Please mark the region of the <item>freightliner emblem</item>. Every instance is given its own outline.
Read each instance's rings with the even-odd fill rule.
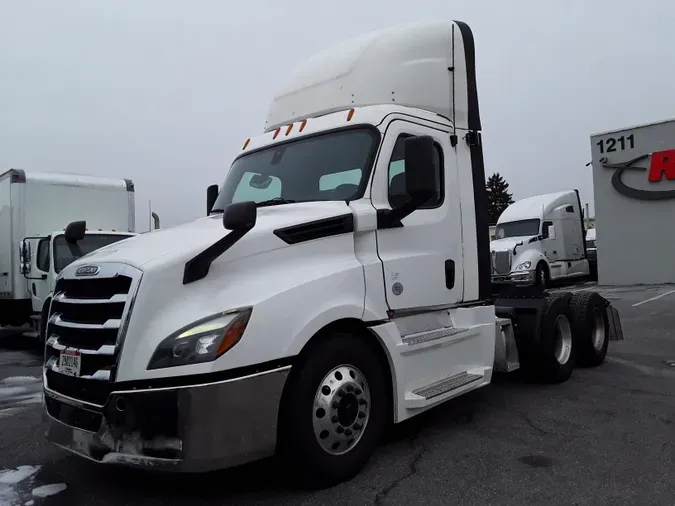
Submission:
[[[98,274],[100,270],[100,266],[94,265],[83,265],[85,266],[78,267],[75,272],[75,276],[77,277],[90,276],[94,276]]]

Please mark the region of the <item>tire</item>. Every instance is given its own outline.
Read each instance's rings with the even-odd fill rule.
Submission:
[[[372,348],[363,340],[342,332],[334,332],[325,340],[318,343],[298,366],[297,372],[290,378],[284,395],[280,425],[280,455],[293,477],[302,487],[315,489],[330,487],[352,478],[365,466],[380,440],[387,419],[389,394],[386,387],[385,372]]]
[[[548,270],[544,262],[540,262],[537,266],[535,272],[535,285],[540,286],[547,288],[549,284],[549,279]]]
[[[570,378],[575,367],[575,350],[572,326],[572,313],[567,297],[555,296],[547,299],[543,312],[539,339],[532,344],[531,350],[527,355],[526,368],[536,380],[545,383],[561,383],[566,381]]]
[[[609,325],[606,313],[606,303],[604,298],[596,292],[579,292],[574,294],[570,302],[572,313],[572,326],[578,364],[583,367],[596,367],[603,363],[607,353],[609,341]]]

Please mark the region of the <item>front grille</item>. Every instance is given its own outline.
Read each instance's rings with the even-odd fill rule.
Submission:
[[[47,324],[47,338],[45,352],[46,383],[49,389],[66,396],[103,406],[115,380],[117,358],[120,353],[133,302],[141,277],[141,272],[124,264],[102,264],[96,276],[79,279],[73,276],[74,269],[67,269],[56,284]],[[66,376],[59,366],[60,353],[67,348],[80,350],[80,377]]]
[[[493,274],[502,275],[509,274],[511,270],[512,258],[512,253],[509,249],[508,251],[494,251],[492,254],[492,260]]]

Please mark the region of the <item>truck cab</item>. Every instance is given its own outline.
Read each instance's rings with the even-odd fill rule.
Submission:
[[[589,269],[584,238],[584,225],[580,198],[577,190],[565,191],[539,195],[520,200],[509,206],[499,217],[495,231],[495,239],[491,242],[492,274],[492,282],[496,284],[542,285],[547,286],[549,281],[585,276],[589,275]]]
[[[44,340],[44,317],[47,313],[53,293],[56,278],[60,272],[74,261],[96,250],[134,236],[138,234],[113,230],[87,230],[85,222],[74,222],[61,231],[55,231],[45,237],[26,237],[20,243],[19,250],[20,270],[26,280],[28,290],[30,294],[33,312],[31,319],[33,330],[24,334],[28,337],[39,337]]]
[[[492,298],[487,204],[476,83],[473,34],[464,22],[433,22],[394,27],[355,38],[316,56],[297,68],[272,102],[263,134],[247,139],[220,184],[207,188],[207,216],[186,224],[134,237],[74,261],[58,274],[47,326],[43,376],[48,440],[92,461],[174,471],[195,472],[229,467],[275,454],[282,455],[294,477],[309,487],[327,487],[356,475],[372,454],[386,425],[404,421],[448,400],[489,384],[495,370],[507,372],[520,368],[518,349],[527,349],[522,367],[548,382],[569,379],[578,357],[602,362],[609,332],[596,350],[586,332],[576,332],[573,314],[606,316],[607,306],[599,294],[578,303],[584,312],[575,312],[571,297],[546,297],[543,292],[496,301]],[[518,346],[512,319],[518,317]]]

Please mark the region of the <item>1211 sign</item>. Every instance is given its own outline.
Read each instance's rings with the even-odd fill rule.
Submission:
[[[628,136],[621,136],[617,138],[611,137],[603,140],[599,140],[596,144],[599,148],[601,153],[621,151],[634,148],[634,135],[632,134]]]

